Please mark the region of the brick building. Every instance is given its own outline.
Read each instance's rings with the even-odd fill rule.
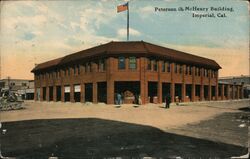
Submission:
[[[170,93],[172,102],[183,101],[181,102],[225,99],[231,99],[230,94],[230,86],[219,85],[218,80],[218,71],[221,67],[213,60],[193,55],[141,41],[125,42],[112,42],[114,41],[91,48],[37,65],[32,71],[35,76],[35,100],[45,101],[80,102],[104,102],[108,104],[114,104],[117,93],[122,94],[124,103],[131,103],[140,95],[143,104],[152,102],[157,103],[162,103],[166,95]],[[236,92],[237,98],[242,98],[241,88],[240,84],[233,87]]]
[[[250,98],[250,76],[248,75],[242,75],[240,76],[235,76],[223,77],[219,78],[219,85],[222,84],[230,85],[230,87],[232,87],[236,85],[241,85],[243,86],[239,89],[243,89],[244,94],[244,98]],[[236,98],[235,92],[234,90],[234,94],[232,93],[233,91],[231,91],[231,98]],[[232,90],[234,89],[232,88],[231,88]]]

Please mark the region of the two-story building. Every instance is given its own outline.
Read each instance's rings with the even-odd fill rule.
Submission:
[[[123,99],[124,103],[132,103],[139,95],[143,104],[152,102],[157,103],[162,103],[168,93],[171,95],[171,102],[178,102],[198,101],[209,100],[218,100],[220,92],[218,82],[218,70],[222,68],[213,60],[206,58],[197,56],[179,51],[156,45],[142,41],[114,42],[113,41],[108,43],[84,50],[56,59],[39,64],[32,70],[35,76],[35,100],[45,101],[80,102],[104,102],[108,104],[114,104],[117,93],[121,94]],[[241,98],[240,88],[238,90],[239,98]]]

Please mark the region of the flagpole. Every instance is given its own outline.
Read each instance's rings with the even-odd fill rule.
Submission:
[[[129,2],[127,2],[127,41],[129,41]]]

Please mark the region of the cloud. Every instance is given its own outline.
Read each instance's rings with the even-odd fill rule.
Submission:
[[[127,29],[122,28],[124,29],[119,29],[117,32],[117,36],[119,37],[123,37],[127,36]],[[129,28],[129,34],[135,36],[140,36],[141,34],[138,30],[131,28]]]
[[[154,7],[152,6],[147,6],[143,7],[139,9],[141,13],[145,14],[146,13],[152,13],[154,11]]]
[[[199,56],[205,57],[211,59],[213,59],[223,68],[219,70],[219,75],[220,77],[227,76],[234,76],[243,74],[247,75],[249,72],[249,58],[248,49],[247,47],[237,48],[211,48],[199,46],[194,46],[176,45],[162,44],[166,47],[171,48],[189,53]]]
[[[140,18],[144,19],[144,21],[147,17],[148,19],[150,15],[154,14],[155,10],[154,12],[154,7],[152,6],[147,6],[139,8],[136,12],[138,12],[136,13],[140,15]],[[153,21],[151,19],[148,20]]]
[[[36,9],[37,7],[37,9],[40,13],[44,13],[44,14],[48,13],[48,6],[47,6],[43,4],[38,4],[40,5],[37,5]]]
[[[65,29],[67,29],[65,23],[64,25],[65,21],[64,17],[51,8],[50,9],[47,5],[48,2],[36,1],[17,1],[13,2],[4,2],[3,9],[1,17],[1,33],[4,39],[6,40],[12,38],[12,39],[17,38],[23,39],[25,37],[30,37],[25,33],[29,32],[30,34],[39,35],[44,35],[45,32],[48,33],[52,30],[54,30],[50,27],[59,27]]]
[[[94,8],[91,7],[85,8],[80,13],[80,27],[82,30],[83,31],[87,32],[94,33],[96,29],[100,29],[101,25],[108,24],[115,16],[115,14],[108,8],[104,8],[100,3],[98,7],[98,5]]]
[[[80,29],[80,24],[75,22],[70,22],[70,26],[73,31],[76,31],[79,27]]]
[[[15,31],[16,28],[20,26],[24,26],[25,28],[30,27],[38,28],[44,26],[47,21],[47,17],[43,15],[37,15],[33,16],[15,16],[7,18],[2,18],[1,21],[2,24],[1,24],[5,30],[10,32]]]
[[[25,40],[33,40],[31,39],[35,38],[35,34],[31,33],[27,32],[29,33],[24,33],[23,37],[21,37]]]

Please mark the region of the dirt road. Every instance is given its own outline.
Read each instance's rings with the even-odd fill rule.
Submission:
[[[75,158],[75,156],[97,157],[144,157],[151,156],[155,157],[178,156],[192,158],[202,157],[206,158],[213,157],[226,158],[232,156],[242,155],[247,152],[248,127],[250,122],[249,109],[249,100],[243,100],[241,101],[221,102],[199,103],[192,103],[181,106],[173,106],[169,109],[165,109],[160,105],[146,105],[136,108],[131,105],[123,105],[119,109],[114,106],[101,104],[91,105],[64,103],[30,102],[25,103],[25,109],[21,110],[1,112],[1,120],[3,123],[3,129],[8,130],[5,135],[1,134],[2,148],[5,155],[10,156],[18,156],[21,158],[34,158],[34,156],[42,156],[42,158],[55,155],[61,158]]]
[[[173,106],[169,109],[162,108],[162,105],[152,104],[148,105],[144,105],[137,108],[133,107],[133,105],[123,105],[119,108],[117,108],[113,105],[95,104],[86,105],[79,103],[73,103],[35,102],[25,102],[25,109],[21,110],[11,111],[5,111],[1,112],[0,120],[3,122],[14,121],[37,119],[49,119],[72,118],[96,118],[112,120],[145,125],[153,126],[158,128],[162,130],[179,127],[187,124],[196,123],[201,122],[199,121],[210,119],[219,114],[227,112],[237,112],[239,108],[249,106],[249,100],[245,100],[241,101],[229,102],[203,103],[199,103],[195,104],[191,103],[186,106]]]

